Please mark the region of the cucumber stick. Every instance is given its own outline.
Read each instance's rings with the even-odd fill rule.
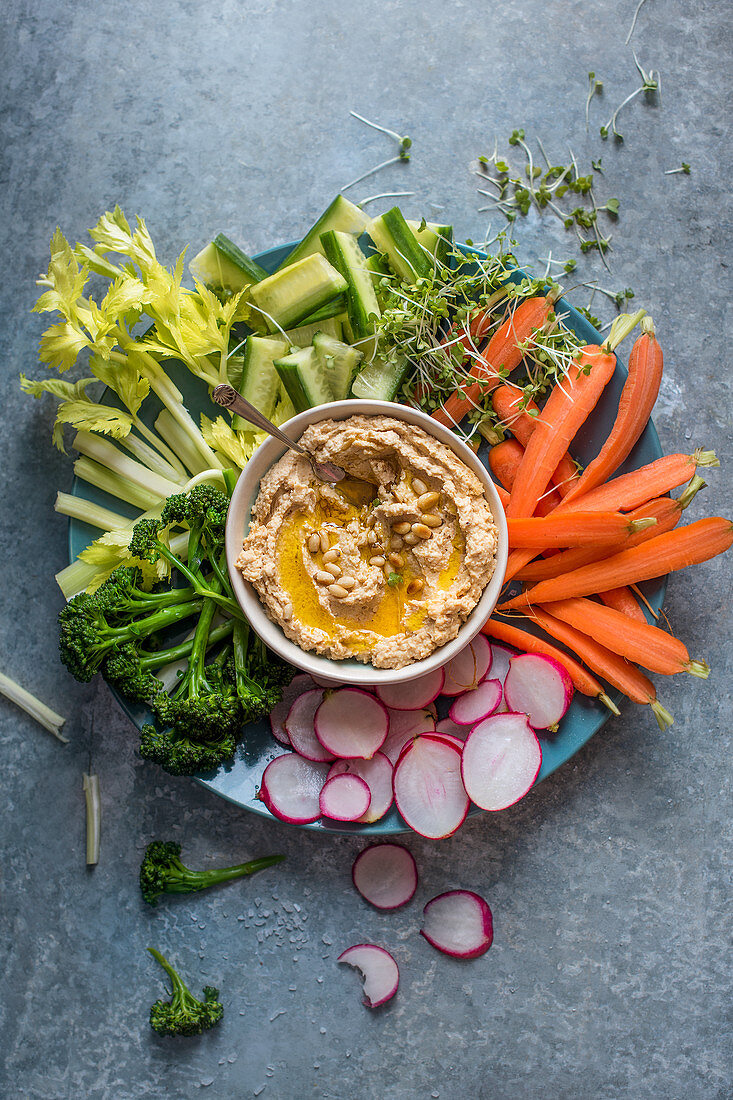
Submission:
[[[321,331],[313,337],[313,346],[316,352],[319,363],[328,381],[335,400],[343,400],[348,396],[354,375],[363,357],[360,351]]]
[[[286,331],[286,335],[291,346],[296,347],[305,347],[311,344],[316,334],[321,332],[325,333],[337,341],[341,341],[343,335],[342,324],[340,319],[334,317],[315,323],[302,325]]]
[[[189,262],[189,269],[195,277],[218,296],[225,299],[247,286],[267,278],[267,272],[254,261],[227,237],[221,233]]]
[[[267,417],[271,419],[275,409],[280,383],[280,378],[273,363],[288,352],[289,345],[282,339],[251,335],[246,338],[243,358],[242,373],[239,389],[241,395]],[[235,414],[232,419],[233,430],[251,430],[251,426]]]
[[[354,237],[336,230],[331,230],[321,235],[321,241],[326,257],[333,267],[341,273],[348,285],[346,293],[346,306],[354,342],[360,343],[374,337],[376,320],[382,315],[374,288],[372,275],[366,264],[366,259]],[[371,355],[374,350],[372,346],[367,352]]]
[[[398,356],[396,360],[390,361],[377,356],[370,362],[366,364],[356,377],[352,385],[352,393],[355,397],[374,400],[393,401],[398,393],[408,366],[408,359],[403,356]]]
[[[426,223],[421,230],[421,223],[407,219],[407,224],[414,232],[418,241],[427,251],[431,255],[445,265],[448,261],[448,255],[451,249],[453,241],[453,226],[440,225],[433,223]]]
[[[431,262],[412,229],[408,226],[398,206],[371,220],[366,230],[379,252],[385,255],[393,271],[409,284],[413,286],[419,277],[429,277],[433,269]]]
[[[347,282],[339,272],[334,269],[321,254],[313,254],[284,268],[251,287],[249,294],[249,301],[253,307],[249,322],[256,330],[272,333],[280,329],[292,328],[347,290]]]
[[[283,267],[314,253],[324,254],[320,238],[323,233],[330,230],[336,230],[359,236],[366,228],[369,218],[365,213],[342,195],[338,195],[305,236],[280,266],[279,270]]]
[[[324,370],[319,361],[314,347],[310,346],[297,350],[282,358],[275,360],[274,365],[297,412],[302,412],[313,407],[331,402],[334,398]]]

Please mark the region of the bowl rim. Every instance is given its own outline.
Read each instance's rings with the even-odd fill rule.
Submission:
[[[235,596],[253,629],[272,651],[300,670],[335,684],[368,685],[394,684],[409,681],[443,666],[476,636],[496,605],[503,583],[508,554],[508,531],[503,507],[487,468],[470,447],[451,431],[423,412],[398,403],[352,398],[315,407],[293,417],[280,427],[297,441],[308,426],[329,419],[342,420],[354,415],[386,415],[416,425],[450,448],[479,478],[490,506],[498,534],[494,573],[473,610],[462,625],[455,638],[435,650],[426,658],[399,669],[377,669],[372,665],[352,660],[338,661],[304,650],[286,637],[281,628],[268,617],[256,591],[241,575],[236,563],[262,477],[286,451],[285,445],[270,436],[256,450],[236,484],[228,512],[225,537],[227,565]]]

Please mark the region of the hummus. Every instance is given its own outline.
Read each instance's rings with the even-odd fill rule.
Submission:
[[[257,592],[269,616],[299,647],[336,660],[351,658],[382,668],[400,668],[422,659],[453,638],[478,601],[494,570],[498,533],[480,481],[452,450],[417,427],[390,417],[357,415],[341,421],[327,420],[308,427],[300,442],[319,461],[331,461],[347,470],[348,480],[333,486],[317,479],[307,458],[290,451],[263,477],[237,566]]]

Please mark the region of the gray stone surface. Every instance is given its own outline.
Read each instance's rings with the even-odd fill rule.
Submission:
[[[623,45],[634,2],[371,0],[358,4],[257,0],[77,2],[7,0],[2,37],[2,433],[4,581],[0,666],[70,716],[65,749],[9,706],[0,703],[2,747],[2,1096],[36,1100],[218,1097],[343,1100],[601,1098],[718,1100],[731,1095],[730,964],[730,565],[721,559],[672,578],[665,610],[693,654],[709,657],[714,670],[707,684],[683,675],[659,686],[676,724],[662,735],[647,710],[629,705],[580,754],[509,812],[474,819],[447,843],[407,840],[420,865],[417,900],[394,914],[371,912],[350,887],[349,868],[360,842],[311,835],[240,812],[187,781],[168,778],[136,757],[133,730],[103,686],[74,684],[57,661],[54,623],[60,602],[52,574],[66,562],[66,526],[51,510],[56,488],[70,485],[70,461],[50,447],[51,405],[20,396],[18,371],[32,373],[41,320],[29,313],[55,224],[76,240],[110,203],[144,215],[165,261],[223,229],[251,251],[299,236],[343,183],[390,154],[388,142],[348,117],[350,107],[413,136],[414,156],[355,189],[358,197],[393,188],[418,192],[405,206],[417,215],[444,212],[461,237],[482,238],[487,225],[466,164],[517,125],[542,138],[552,156],[604,157],[600,193],[622,199],[610,277],[592,260],[581,267],[615,288],[631,285],[654,317],[666,350],[666,374],[655,420],[666,451],[715,446],[722,460],[694,515],[730,511],[730,299],[729,4],[653,0],[641,9],[633,43],[643,64],[662,70],[662,107],[634,101],[622,116],[625,145],[601,144],[596,128],[636,84],[630,49]],[[282,849],[288,862],[248,883],[149,909],[140,902],[135,877],[144,845],[156,836],[180,838],[193,866]],[[189,1042],[158,1040],[146,1025],[148,1006],[161,992],[160,974],[143,949],[151,943],[171,954],[197,991],[207,980],[220,984],[227,1014],[219,1030]],[[440,957],[417,933],[423,901],[450,886],[474,887],[489,897],[497,924],[494,947],[477,963]],[[392,948],[403,973],[397,1000],[373,1015],[359,1005],[358,978],[334,965],[340,949],[367,938]],[[95,764],[105,801],[102,858],[96,871],[85,871],[82,772],[88,764],[84,709],[96,720]],[[559,222],[531,217],[517,226],[521,259],[576,254]],[[606,83],[586,137],[583,114],[589,69]],[[686,159],[693,175],[662,175]]]

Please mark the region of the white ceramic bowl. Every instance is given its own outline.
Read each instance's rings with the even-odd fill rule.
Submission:
[[[243,538],[249,527],[252,506],[257,496],[263,474],[286,453],[284,446],[273,438],[268,438],[255,452],[238,481],[231,500],[226,529],[226,553],[229,572],[235,595],[251,625],[272,651],[294,666],[306,672],[341,683],[357,685],[392,684],[410,680],[442,666],[473,638],[494,609],[501,589],[508,555],[508,539],[506,521],[501,503],[488,471],[470,448],[455,437],[453,433],[422,412],[394,403],[352,399],[323,405],[295,416],[282,427],[296,442],[309,425],[327,419],[342,420],[354,415],[386,415],[417,426],[451,448],[461,461],[473,471],[482,483],[498,530],[498,545],[495,570],[478,603],[453,640],[438,648],[428,657],[400,669],[379,669],[355,660],[333,660],[302,649],[287,638],[279,626],[269,619],[254,588],[244,580],[235,563],[240,552]]]

